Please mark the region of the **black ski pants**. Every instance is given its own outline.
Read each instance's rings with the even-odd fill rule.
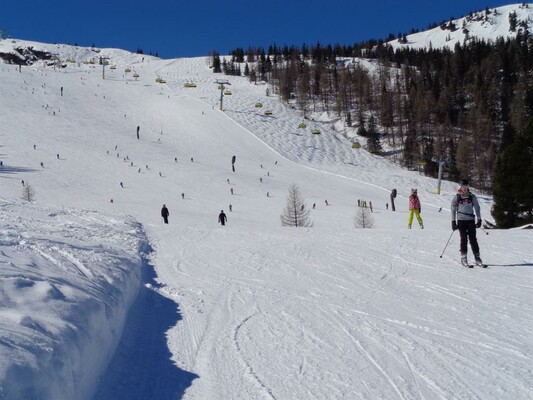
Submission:
[[[467,254],[467,244],[469,240],[471,248],[475,256],[476,255],[479,254],[479,247],[476,236],[476,229],[474,220],[459,220],[457,223],[458,229],[460,233],[460,250],[461,254]]]

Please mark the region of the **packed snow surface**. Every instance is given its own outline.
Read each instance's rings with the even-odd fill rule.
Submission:
[[[355,148],[334,126],[332,117],[316,114],[303,130],[298,112],[266,93],[267,86],[239,78],[214,75],[206,58],[162,60],[105,48],[99,52],[110,59],[102,80],[102,66],[82,63],[94,50],[24,42],[59,54],[61,58],[78,57],[64,69],[38,63],[26,66],[0,65],[0,127],[0,317],[0,398],[5,399],[435,399],[530,399],[533,394],[533,263],[531,230],[477,231],[483,257],[489,268],[464,269],[458,262],[458,233],[451,234],[449,207],[457,185],[443,181],[441,196],[436,194],[436,181]],[[289,186],[295,182],[311,211],[312,228],[283,228],[280,222]],[[407,229],[407,196],[416,187],[421,198],[424,228]],[[373,201],[373,229],[356,228],[352,219],[360,212],[357,200]],[[491,198],[478,193],[484,218],[490,218]],[[223,107],[220,112],[218,78],[227,78]],[[28,183],[35,192],[32,204],[21,199]],[[163,203],[170,209],[169,225],[163,224],[160,212]],[[221,209],[229,217],[226,227],[216,223]],[[396,211],[391,211],[389,194],[397,188]],[[230,167],[235,155],[235,173]]]

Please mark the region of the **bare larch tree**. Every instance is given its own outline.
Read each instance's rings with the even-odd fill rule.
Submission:
[[[364,207],[360,207],[357,212],[354,218],[354,224],[356,228],[372,228],[374,223],[374,220],[371,212],[368,208]]]
[[[283,226],[306,227],[311,227],[312,223],[309,217],[310,211],[308,207],[306,206],[298,187],[296,184],[292,184],[289,189],[289,193],[287,197],[287,203],[283,213],[280,217]]]
[[[35,198],[35,191],[32,186],[29,185],[29,183],[26,183],[22,191],[22,199],[28,202],[33,202]]]

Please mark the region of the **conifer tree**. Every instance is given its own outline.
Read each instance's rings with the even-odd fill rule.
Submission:
[[[368,148],[370,152],[374,154],[378,154],[381,152],[382,148],[380,136],[375,119],[373,115],[371,115],[368,122]]]
[[[516,135],[514,143],[507,145],[497,163],[494,181],[494,203],[492,214],[495,219],[498,226],[502,228],[510,228],[533,222],[533,118],[531,118],[526,131],[522,134]]]

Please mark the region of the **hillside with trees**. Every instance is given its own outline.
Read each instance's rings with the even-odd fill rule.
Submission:
[[[407,168],[423,170],[426,175],[436,177],[440,161],[445,166],[446,176],[449,180],[469,179],[473,187],[491,194],[495,188],[495,175],[505,148],[521,140],[533,115],[533,39],[523,24],[514,37],[489,41],[472,37],[465,43],[456,43],[453,49],[441,48],[414,49],[409,47],[395,48],[382,41],[370,41],[352,46],[331,45],[269,46],[267,51],[261,48],[237,49],[231,52],[231,60],[221,59],[217,53],[213,53],[213,65],[221,66],[216,70],[229,75],[242,75],[241,67],[252,82],[267,81],[272,92],[289,105],[298,109],[304,118],[311,118],[318,113],[327,113],[331,120],[341,122],[347,135],[351,132],[354,143],[362,137],[368,151],[390,157]],[[531,156],[515,160],[516,168],[526,170],[533,164]],[[506,182],[507,174],[517,171],[500,168],[498,178]],[[516,31],[516,14],[510,14],[509,19]],[[371,61],[374,69],[363,66],[361,60]]]

